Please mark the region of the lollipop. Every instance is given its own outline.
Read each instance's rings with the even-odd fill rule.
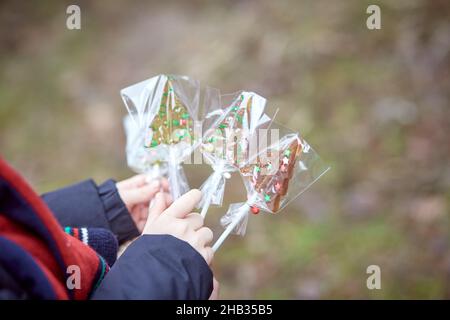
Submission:
[[[243,159],[247,158],[251,141],[256,131],[256,129],[269,122],[270,118],[264,114],[266,99],[252,92],[246,92],[244,91],[235,96],[230,105],[223,110],[220,110],[220,114],[209,130],[206,131],[202,142],[201,151],[206,161],[210,164],[214,171],[201,187],[203,198],[199,205],[202,209],[201,214],[204,218],[210,205],[210,204],[221,205],[223,197],[226,179],[230,177],[230,173],[238,170],[239,166]]]
[[[305,190],[325,173],[329,168],[325,166],[311,147],[296,133],[291,133],[281,137],[278,141],[258,153],[239,169],[247,190],[247,201],[244,203],[232,204],[226,214],[221,220],[222,225],[226,228],[212,248],[215,252],[232,231],[241,235],[245,233],[249,212],[256,214],[262,211],[275,214],[285,207],[289,201],[293,199]]]
[[[256,191],[261,201],[264,201],[264,208],[271,212],[276,213],[279,211],[281,202],[287,194],[290,180],[293,177],[296,161],[301,154],[302,146],[297,136],[286,148],[275,152],[277,158],[278,168],[275,168],[271,160],[262,161],[258,156],[256,164],[246,165],[240,171],[243,177],[247,179],[252,189]],[[273,151],[269,150],[267,155],[270,159]],[[258,213],[258,207],[253,208],[254,213]]]
[[[158,179],[161,177],[166,176],[168,172],[166,162],[159,160],[156,150],[151,150],[145,147],[146,143],[146,136],[135,124],[135,123],[129,114],[124,119],[124,125],[126,136],[126,151],[127,163],[130,168],[136,172],[141,173],[145,173],[148,177],[149,180]]]
[[[129,166],[134,170],[138,172],[148,173],[155,177],[160,177],[168,175],[172,195],[174,200],[189,189],[181,164],[186,157],[190,154],[199,142],[194,136],[194,120],[198,120],[198,109],[199,87],[197,82],[186,77],[159,75],[121,90],[121,95],[130,115],[129,119],[124,120],[127,134],[127,158]]]

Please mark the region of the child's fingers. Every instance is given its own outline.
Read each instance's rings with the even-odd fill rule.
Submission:
[[[197,232],[198,237],[199,235],[200,241],[201,243],[205,245],[209,244],[213,239],[213,234],[212,230],[206,227],[201,227]]]
[[[140,233],[141,232],[144,230],[146,224],[146,220],[140,220],[140,221],[136,223],[136,227]]]
[[[179,218],[183,218],[187,215],[192,212],[195,207],[200,200],[202,195],[200,191],[196,189],[193,189],[183,195],[175,201],[172,204],[166,211],[166,213],[175,217]]]
[[[164,196],[165,201],[166,205],[166,209],[167,208],[172,204],[172,197],[169,193],[163,192],[159,192],[162,193]],[[144,209],[141,211],[140,212],[140,217],[146,219],[148,214],[149,205],[141,204],[140,205],[141,207],[142,205]]]
[[[203,218],[200,214],[196,213],[191,213],[187,215],[185,219],[193,229],[193,230],[197,230],[201,228],[202,227],[204,223],[204,219]]]
[[[138,207],[138,215],[139,219],[146,221],[147,218],[149,213],[149,206],[144,204],[139,204]]]
[[[168,208],[173,202],[173,199],[170,193],[165,193],[166,203]]]
[[[118,189],[119,188],[126,188],[124,189],[132,188],[136,188],[146,184],[146,175],[144,174],[140,174],[119,182],[117,184]]]
[[[214,252],[211,247],[204,247],[200,252],[200,253],[206,261],[208,265],[210,265],[212,261],[214,256]]]
[[[209,298],[209,300],[218,300],[219,296],[220,289],[220,285],[218,281],[217,281],[215,277],[213,279],[213,290]]]
[[[151,184],[153,181],[158,180],[160,183],[161,187],[163,191],[169,191],[169,183],[167,179],[168,178],[162,177],[158,178],[147,176],[145,180],[145,181],[147,184]]]
[[[123,198],[124,203],[128,206],[130,206],[141,203],[147,203],[153,198],[156,193],[160,191],[160,184],[158,180],[156,180],[151,183],[138,188],[134,188],[124,191],[121,195]]]
[[[167,179],[165,178],[161,178],[160,181],[162,189],[167,192],[169,191],[169,183]]]
[[[162,192],[158,192],[155,196],[153,200],[149,209],[148,220],[147,218],[147,223],[149,223],[149,220],[152,220],[160,215],[166,208],[166,201],[164,196]]]

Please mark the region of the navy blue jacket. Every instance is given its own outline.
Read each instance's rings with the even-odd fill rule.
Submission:
[[[120,243],[139,236],[115,263],[93,295],[93,299],[207,299],[212,291],[212,272],[203,257],[187,243],[169,235],[148,235],[140,236],[130,215],[120,197],[113,181],[109,180],[98,187],[91,179],[53,192],[41,196],[57,218],[61,225],[77,227],[101,227],[112,231],[117,237]],[[0,288],[8,288],[0,293],[0,298],[14,298],[27,297],[15,285],[13,277],[4,273],[0,265]]]
[[[125,205],[119,195],[113,180],[108,180],[98,187],[94,181],[90,179],[73,185],[48,193],[42,195],[42,197],[54,214],[62,226],[81,227],[95,227],[104,228],[112,231],[117,237],[120,244],[127,240],[132,239],[140,235]]]

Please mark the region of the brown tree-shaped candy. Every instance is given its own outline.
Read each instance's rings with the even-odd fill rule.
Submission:
[[[248,181],[252,190],[258,194],[258,199],[264,202],[264,206],[275,214],[280,208],[283,197],[287,195],[290,180],[293,176],[296,163],[302,151],[301,141],[297,137],[284,148],[268,150],[266,157],[257,156],[256,163],[248,164],[240,169],[242,174]],[[275,156],[278,158],[278,167],[275,169],[269,159]],[[254,214],[260,212],[253,207],[252,211]]]

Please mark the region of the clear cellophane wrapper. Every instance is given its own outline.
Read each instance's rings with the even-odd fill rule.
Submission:
[[[145,135],[135,124],[130,115],[127,115],[124,119],[124,125],[126,137],[126,157],[128,166],[134,171],[138,173],[144,173],[153,179],[157,179],[161,177],[167,177],[168,173],[166,162],[156,160],[158,157],[155,150],[150,150],[147,148],[141,147],[144,145]]]
[[[202,140],[201,151],[206,162],[211,166],[214,171],[207,179],[200,188],[203,195],[202,199],[198,206],[201,208],[207,203],[207,205],[222,205],[226,181],[229,177],[231,173],[237,171],[242,160],[246,158],[248,154],[248,149],[252,136],[256,133],[257,129],[269,124],[270,119],[264,112],[266,104],[266,99],[253,92],[242,91],[238,93],[222,96],[218,107],[209,109],[206,119],[215,119],[208,126]],[[212,103],[216,100],[212,98]]]
[[[247,202],[231,204],[227,212],[221,219],[221,223],[224,228],[234,223],[233,233],[244,236],[250,214],[266,213],[277,214],[291,201],[306,190],[325,173],[329,170],[328,166],[323,162],[315,151],[298,133],[291,132],[286,134],[285,129],[277,125],[272,125],[271,130],[278,129],[282,136],[267,147],[260,150],[254,155],[250,156],[248,160],[239,170],[247,191]]]
[[[190,189],[181,164],[200,143],[200,138],[196,137],[195,127],[199,119],[199,99],[200,87],[198,82],[185,76],[159,75],[125,88],[121,90],[121,95],[129,114],[129,119],[124,120],[127,136],[127,145],[126,149],[128,165],[137,172],[150,174],[156,177],[168,176],[172,195],[174,200]]]

